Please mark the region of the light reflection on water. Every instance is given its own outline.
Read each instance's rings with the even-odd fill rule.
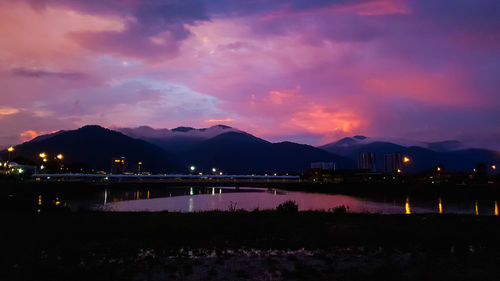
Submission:
[[[342,205],[348,207],[349,212],[360,212],[390,214],[445,213],[487,215],[498,215],[498,205],[496,200],[486,201],[469,201],[464,199],[456,200],[444,200],[440,197],[432,200],[413,200],[409,197],[389,200],[380,200],[342,195],[337,195],[286,191],[273,189],[269,190],[258,188],[247,188],[240,190],[228,188],[223,194],[223,188],[208,188],[195,191],[192,187],[187,189],[186,193],[173,197],[171,193],[155,198],[154,191],[150,197],[150,191],[134,194],[133,198],[137,200],[114,200],[105,204],[99,204],[93,209],[107,211],[147,211],[156,212],[160,211],[181,212],[191,212],[217,210],[227,211],[230,206],[250,211],[256,209],[262,210],[269,209],[274,209],[280,204],[289,200],[295,201],[298,205],[300,210],[328,210]],[[109,191],[105,190],[103,195],[109,198]]]

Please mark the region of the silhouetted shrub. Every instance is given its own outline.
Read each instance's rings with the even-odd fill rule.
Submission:
[[[298,206],[295,201],[293,201],[289,200],[277,206],[276,210],[280,212],[293,213],[297,213],[298,211]]]
[[[330,209],[329,211],[333,213],[342,214],[344,214],[348,212],[349,208],[349,207],[344,205],[340,205]]]

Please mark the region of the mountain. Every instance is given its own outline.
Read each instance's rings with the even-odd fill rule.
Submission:
[[[309,168],[312,162],[336,162],[339,168],[351,168],[353,165],[353,161],[311,146],[288,142],[272,143],[243,132],[229,132],[201,142],[190,149],[184,155],[188,162],[192,165],[206,169],[213,167],[226,172],[235,173],[266,173],[300,171]]]
[[[170,130],[168,129],[154,129],[147,126],[143,126],[135,128],[116,128],[116,130],[130,137],[145,140],[158,146],[171,153],[179,155],[205,140],[212,138],[224,133],[231,132],[240,132],[239,130],[223,125],[218,125],[208,128],[197,129],[190,127],[178,127]]]
[[[15,157],[23,157],[35,161],[39,161],[39,153],[44,152],[50,155],[55,155],[60,153],[64,155],[64,162],[68,164],[75,163],[85,163],[98,170],[110,171],[111,159],[115,157],[126,157],[129,170],[136,171],[136,166],[139,161],[143,162],[143,170],[154,172],[179,171],[182,165],[177,157],[165,151],[159,147],[142,140],[132,138],[118,132],[103,128],[99,126],[86,126],[79,129],[70,131],[61,131],[55,134],[45,136],[37,138],[17,146],[15,152]]]
[[[458,141],[428,142],[417,142],[418,145],[414,145],[406,146],[390,142],[376,141],[376,139],[366,138],[345,138],[338,141],[319,147],[326,151],[340,155],[349,158],[355,162],[361,153],[370,152],[375,154],[376,162],[376,167],[378,171],[383,171],[384,167],[384,155],[392,153],[400,153],[411,158],[411,163],[404,169],[409,172],[417,172],[433,168],[438,165],[443,165],[447,170],[462,171],[470,171],[475,167],[477,163],[485,163],[487,164],[500,162],[500,153],[492,150],[482,149],[462,149],[463,145]]]

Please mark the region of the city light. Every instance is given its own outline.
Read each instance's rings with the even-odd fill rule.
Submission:
[[[8,152],[13,152],[14,150],[14,146],[13,148],[12,146],[8,148]]]
[[[43,152],[39,154],[39,157],[42,158],[46,158],[47,156],[47,154]]]
[[[492,169],[495,170],[496,170],[496,165],[492,165]]]
[[[409,163],[411,161],[410,158],[405,156],[403,159],[404,164],[405,163]]]
[[[215,172],[217,171],[216,168],[212,168],[212,172],[216,173]]]
[[[56,157],[57,159],[62,160],[63,159],[63,155],[62,154],[58,154]]]
[[[397,173],[401,173],[401,170],[399,169],[397,169]]]
[[[138,162],[138,165],[142,165],[142,162]]]
[[[441,171],[441,167],[437,167],[437,171]]]
[[[193,171],[197,168],[194,166],[190,166],[190,170]]]

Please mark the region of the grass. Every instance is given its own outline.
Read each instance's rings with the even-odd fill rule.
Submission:
[[[484,259],[482,263],[475,261],[473,266],[488,277],[496,274],[495,265],[499,259],[497,254],[500,249],[500,217],[444,215],[380,215],[322,212],[308,212],[288,213],[272,211],[261,211],[255,212],[236,211],[230,212],[172,213],[105,213],[95,212],[39,213],[1,213],[0,217],[4,226],[0,236],[2,243],[0,272],[9,273],[13,281],[34,271],[16,269],[36,268],[41,280],[58,280],[54,274],[68,278],[74,270],[85,271],[89,278],[99,274],[113,278],[120,276],[132,276],[138,272],[156,271],[182,273],[183,278],[194,276],[205,267],[207,276],[219,276],[220,272],[192,261],[189,252],[196,254],[204,249],[219,253],[211,266],[221,266],[237,258],[238,254],[227,254],[223,249],[306,249],[323,251],[316,258],[324,265],[320,271],[308,262],[313,258],[296,260],[292,259],[270,264],[263,258],[260,267],[280,271],[286,276],[306,280],[305,276],[324,276],[341,269],[327,262],[343,257],[359,259],[359,255],[380,263],[371,264],[365,271],[382,276],[388,272],[396,276],[421,267],[423,262],[428,267],[440,261],[445,269],[451,266],[450,254],[460,264],[472,263],[470,255]],[[412,269],[405,269],[405,265],[393,266],[398,253],[408,253],[412,258]],[[361,271],[341,270],[348,276],[368,277]],[[236,271],[235,278],[251,275],[244,267]],[[295,271],[281,268],[284,263],[295,263]],[[176,263],[166,257],[178,257]],[[427,264],[432,259],[433,264]]]

